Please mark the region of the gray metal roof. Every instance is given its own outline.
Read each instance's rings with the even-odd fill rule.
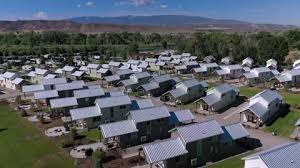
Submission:
[[[203,123],[198,123],[180,127],[177,127],[177,130],[180,136],[186,144],[187,143],[194,142],[200,140],[211,137],[219,135],[224,133],[224,132],[221,127],[215,120],[210,120],[212,121],[201,122]]]
[[[82,77],[80,76],[84,75],[85,72],[83,71],[76,71],[70,75],[77,77]]]
[[[137,80],[136,80],[129,78],[131,79],[122,80],[121,82],[123,85],[124,86],[130,86],[138,83]]]
[[[143,150],[146,157],[147,162],[151,164],[166,160],[172,158],[183,155],[188,153],[188,152],[182,142],[179,138],[175,139],[170,139],[155,143],[153,143],[146,145],[143,146]]]
[[[178,98],[188,93],[186,89],[184,89],[181,87],[174,89],[167,92],[167,93],[171,94],[174,98]]]
[[[92,69],[97,69],[101,66],[98,64],[89,64],[88,63],[87,68]]]
[[[116,71],[116,74],[120,76],[123,75],[127,75],[135,73],[130,69],[122,69],[124,70],[120,70]]]
[[[226,83],[224,84],[218,85],[218,86],[214,88],[216,90],[221,93],[226,93],[232,90],[236,91],[235,88],[236,90],[235,86],[232,86]]]
[[[104,124],[99,126],[102,134],[103,136],[103,138],[107,138],[116,137],[122,135],[130,134],[131,133],[138,132],[138,131],[135,124],[133,120],[123,120],[125,121],[113,122],[115,123]]]
[[[125,95],[121,96],[117,96],[113,97],[101,98],[96,100],[96,104],[101,108],[113,107],[118,106],[125,105],[129,105],[131,104],[131,100],[128,95]]]
[[[184,65],[180,65],[173,67],[177,70],[186,70],[188,68]]]
[[[136,100],[136,102],[139,108],[142,109],[149,108],[150,107],[154,107],[154,105],[151,99],[139,99],[141,100]]]
[[[227,125],[223,127],[225,129],[223,129],[225,133],[228,133],[232,140],[236,140],[241,138],[248,137],[249,135],[248,131],[243,127],[241,123],[234,123],[236,124]]]
[[[91,89],[75,90],[74,93],[74,97],[78,98],[76,99],[84,98],[95,97],[99,97],[105,95],[105,94],[102,88],[97,88],[95,89]]]
[[[261,159],[265,164],[268,168],[299,168],[300,166],[300,143],[290,143],[282,145],[281,145],[268,150],[257,153],[244,158],[243,157],[244,160],[251,159]]]
[[[222,100],[221,99],[221,98],[217,96],[214,94],[210,94],[206,96],[201,98],[206,104],[210,106]]]
[[[151,82],[146,84],[141,85],[141,87],[145,89],[145,91],[149,91],[159,88],[159,85],[155,82]]]
[[[169,76],[171,75],[159,75],[161,76],[157,76],[153,78],[153,82],[154,81],[158,83],[159,83],[163,82],[168,81],[173,79]]]
[[[191,121],[195,119],[192,113],[188,108],[187,110],[183,110],[174,112],[174,113],[180,123],[181,122]]]
[[[52,98],[59,97],[58,92],[55,90],[45,90],[47,91],[42,91],[34,92],[34,99],[41,99]]]
[[[139,73],[136,73],[131,76],[133,76],[138,79],[145,78],[146,77],[150,77],[151,75],[147,72],[143,72]]]
[[[160,106],[162,107],[157,107],[142,109],[140,110],[130,111],[130,115],[131,119],[132,119],[137,123],[148,121],[156,120],[158,119],[170,117],[170,115],[169,110],[164,106]]]
[[[96,117],[98,117],[102,115],[101,111],[98,107],[94,106],[90,107],[80,108],[75,109],[71,109],[70,111],[71,119],[74,121],[84,119]]]
[[[269,103],[275,100],[276,99],[278,99],[282,101],[283,99],[281,95],[276,91],[268,89],[267,89],[263,91],[250,98],[250,101],[259,97],[263,98],[263,99]]]
[[[82,81],[74,81],[69,83],[55,84],[55,89],[58,91],[75,90],[78,89],[82,89],[84,86],[84,82]]]
[[[41,83],[44,85],[51,85],[58,84],[67,83],[67,82],[66,78],[54,78],[52,79],[43,79]]]
[[[26,85],[22,86],[22,92],[26,93],[40,91],[45,90],[44,86],[42,85],[36,84],[38,85]]]
[[[249,110],[254,113],[257,117],[261,118],[262,116],[268,112],[268,109],[259,102],[258,102],[254,104],[253,104],[247,108],[249,109]]]
[[[78,104],[77,99],[74,97],[68,97],[66,98],[51,99],[50,101],[50,104],[51,108],[61,108],[66,107],[77,106]]]
[[[63,67],[62,70],[65,71],[70,72],[76,69],[74,68],[76,67],[71,66],[67,66],[67,65]]]
[[[97,71],[97,72],[102,74],[103,72],[103,74],[107,72],[108,70],[109,72],[109,69],[101,68],[98,70]]]
[[[126,94],[122,91],[112,91],[110,92],[109,93],[110,97],[123,96]]]
[[[116,81],[120,80],[120,76],[118,75],[110,75],[112,76],[107,76],[103,78],[108,82]]]

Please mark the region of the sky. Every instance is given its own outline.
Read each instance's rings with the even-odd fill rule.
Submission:
[[[264,23],[285,24],[300,25],[300,13],[299,15],[300,0],[1,0],[0,11],[0,20],[46,19],[63,19],[81,16],[113,16],[136,15],[163,15],[168,14],[200,16],[221,19],[232,19],[252,22],[255,23]]]

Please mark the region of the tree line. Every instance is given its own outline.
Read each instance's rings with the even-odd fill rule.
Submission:
[[[300,30],[292,30],[281,33],[270,33],[266,32],[252,33],[222,33],[218,32],[185,34],[163,34],[153,33],[149,34],[124,32],[122,33],[105,33],[93,34],[69,33],[56,31],[42,32],[4,33],[0,34],[0,55],[42,55],[47,53],[72,55],[75,53],[81,53],[84,55],[94,52],[107,56],[107,58],[117,56],[125,58],[128,56],[135,54],[142,50],[172,49],[176,49],[179,53],[184,52],[189,52],[201,58],[208,55],[212,55],[219,59],[228,56],[233,57],[236,61],[240,61],[248,56],[253,58],[257,63],[263,63],[268,59],[273,58],[282,63],[290,50],[300,50]]]

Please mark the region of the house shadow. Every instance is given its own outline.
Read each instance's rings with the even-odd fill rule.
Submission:
[[[236,101],[234,103],[227,106],[217,111],[218,114],[220,114],[228,110],[233,107],[235,107],[235,108],[239,106],[245,102],[247,101],[247,97],[243,96],[238,96],[236,99]]]
[[[266,126],[269,126],[273,124],[278,118],[284,118],[290,111],[291,113],[290,108],[292,106],[288,105],[290,104],[284,103],[280,106],[279,111],[279,113],[278,113],[272,117],[266,122]]]
[[[0,133],[5,131],[9,129],[7,128],[0,128]]]

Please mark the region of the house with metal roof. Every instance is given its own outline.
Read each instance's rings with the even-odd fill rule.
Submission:
[[[170,138],[170,135],[169,130],[171,129],[170,118],[170,114],[168,109],[164,106],[159,106],[161,107],[153,107],[130,111],[128,118],[129,119],[133,120],[136,125],[136,127],[138,130],[138,136],[136,144],[140,144],[148,142],[151,142],[159,139],[163,139]]]
[[[93,64],[91,63],[87,65],[87,71],[86,71],[89,76],[95,78],[99,77],[98,76],[97,70],[101,68],[101,65],[99,64]]]
[[[65,65],[62,69],[62,75],[67,78],[70,78],[72,73],[73,73],[77,70],[76,69],[75,67],[66,65],[66,67]]]
[[[223,58],[222,57],[220,64],[227,65],[229,65],[233,63],[234,61],[234,59],[232,57],[228,56]]]
[[[249,99],[249,102],[247,106],[240,111],[241,118],[241,122],[246,125],[248,125],[254,127],[258,127],[271,120],[272,120],[279,115],[279,110],[282,103],[283,98],[282,97],[277,91],[267,89],[257,94]]]
[[[132,103],[131,110],[138,110],[148,108],[154,107],[154,105],[151,99],[140,99],[138,100],[132,100]]]
[[[257,68],[254,68],[250,70],[252,71],[242,74],[239,79],[240,83],[246,85],[253,85],[270,81],[270,79],[271,79],[278,74],[278,71],[273,71],[270,69],[266,67],[261,67]]]
[[[140,95],[145,95],[157,97],[160,96],[166,92],[170,90],[176,85],[177,81],[173,78],[170,77],[170,75],[162,75],[160,76],[156,76],[150,79],[148,83],[141,85],[137,88]]]
[[[270,69],[277,69],[277,61],[274,59],[270,59],[266,61],[266,67]]]
[[[254,62],[252,58],[248,57],[244,59],[243,60],[241,65],[244,67],[248,67],[251,68]]]
[[[67,79],[65,78],[51,78],[47,79],[43,79],[41,82],[42,85],[44,85],[45,90],[51,90],[55,89],[55,85],[58,84],[60,84],[67,83]]]
[[[106,147],[113,146],[111,149],[116,148],[126,148],[132,146],[133,143],[137,141],[137,135],[138,129],[137,129],[134,121],[132,120],[123,120],[125,121],[120,121],[112,123],[104,124],[100,125],[99,128],[102,136],[104,140],[104,145],[108,146]]]
[[[216,62],[216,58],[214,56],[210,55],[205,57],[204,56],[203,61],[206,63],[211,63]]]
[[[55,90],[57,90],[61,98],[62,97],[72,97],[74,95],[73,92],[74,90],[78,90],[83,89],[85,84],[84,81],[74,81],[67,83],[55,84],[54,86]]]
[[[244,73],[245,73],[244,69],[241,65],[237,64],[232,65],[220,66],[221,69],[220,70],[216,70],[216,74],[222,79],[224,80],[231,79],[237,79]]]
[[[86,74],[86,72],[82,71],[75,71],[75,72],[71,74],[70,79],[75,80],[83,80],[85,78]]]
[[[192,72],[190,71],[194,68],[196,68],[200,67],[200,64],[196,61],[187,61],[182,63],[184,64],[182,65],[185,65],[189,73],[190,72]]]
[[[273,86],[278,88],[283,87],[295,87],[300,85],[300,69],[293,69],[285,72],[283,72],[277,76],[276,76],[272,79],[273,83]]]
[[[30,71],[27,75],[29,78],[31,83],[41,83],[42,79],[43,79],[51,72],[46,69],[36,68],[35,69],[34,71]]]
[[[39,91],[41,91],[45,90],[45,89],[44,85],[38,84],[34,85],[26,85],[22,86],[22,92],[25,93],[31,93]]]
[[[239,143],[246,141],[249,134],[245,128],[239,123],[228,125],[222,126],[214,120],[204,121],[205,122],[191,124],[177,127],[172,130],[172,137],[177,138],[181,141],[188,153],[187,153],[185,157],[175,159],[177,160],[179,159],[185,162],[185,163],[180,162],[179,166],[180,165],[187,168],[194,167],[198,167],[206,165],[206,163],[210,162],[214,162],[246,151],[242,148]],[[174,160],[172,161],[167,161],[167,163],[163,162],[166,165],[173,165],[170,167],[177,167],[176,161]],[[163,157],[159,156],[163,161]],[[180,148],[177,150],[181,150]]]
[[[197,112],[207,111],[210,112],[219,112],[226,107],[231,106],[236,100],[239,94],[239,92],[238,88],[225,83],[211,89],[207,91],[207,95],[206,96],[201,98],[195,102],[197,107]]]
[[[75,96],[77,100],[80,107],[83,107],[90,106],[94,105],[96,99],[100,98],[105,96],[105,94],[102,88],[92,88],[90,89],[74,90],[73,92],[74,98]]]
[[[104,77],[112,75],[112,73],[109,69],[103,68],[101,68],[97,70],[97,78],[104,79]]]
[[[194,72],[196,76],[201,77],[205,77],[213,74],[215,71],[216,70],[220,69],[219,65],[216,63],[201,63],[200,66],[201,67],[195,68],[192,70],[193,74]]]
[[[120,70],[116,71],[116,76],[117,74],[120,78],[120,80],[122,80],[129,79],[130,75],[134,74],[134,72],[130,69],[123,69],[125,70]]]
[[[195,119],[194,115],[192,113],[189,109],[185,109],[187,110],[183,110],[172,112],[170,112],[171,117],[171,121],[172,125],[174,125],[176,127],[189,124],[194,123]]]
[[[78,104],[77,99],[74,97],[68,97],[64,98],[60,98],[52,99],[50,101],[50,106],[52,114],[64,113],[62,114],[65,116],[69,116],[70,109],[74,109],[77,108]]]
[[[108,65],[109,68],[112,73],[113,71],[113,73],[117,71],[118,69],[119,71],[119,69],[123,64],[120,62],[110,61]]]
[[[152,78],[152,74],[151,76],[148,72],[141,72],[139,73],[135,73],[131,75],[130,75],[129,79],[124,80],[120,81],[120,82],[119,86],[120,85],[125,87],[125,91],[129,92],[133,91],[137,91],[136,90],[139,86],[149,82],[148,81]]]
[[[96,106],[100,109],[101,109],[102,116],[101,119],[102,123],[105,123],[119,121],[126,119],[127,119],[127,115],[131,108],[131,100],[128,95],[124,95],[120,96],[117,96],[102,98],[96,100]]]
[[[300,167],[300,160],[299,162],[300,156],[300,143],[294,142],[293,143],[289,143],[277,146],[270,149],[247,156],[241,159],[245,161],[244,168],[292,168],[296,168]]]
[[[156,167],[174,168],[181,167],[186,167],[186,158],[188,154],[188,152],[185,147],[181,140],[178,138],[174,139],[171,139],[160,141],[156,143],[146,144],[148,145],[143,145],[143,152],[147,162],[150,164],[150,167],[157,165]]]
[[[173,105],[181,104],[185,104],[191,102],[192,102],[200,98],[206,94],[206,90],[208,89],[208,84],[204,81],[199,81],[195,79],[190,79],[192,80],[187,80],[179,83],[174,87],[176,88],[169,91],[168,91],[162,95],[160,99],[163,101]]]
[[[184,65],[176,65],[178,66],[174,66],[175,72],[178,74],[184,74],[188,73],[188,70],[186,66]]]
[[[58,92],[55,90],[44,90],[42,91],[38,91],[34,92],[34,99],[37,101],[41,104],[42,104],[47,107],[48,106],[50,106],[50,100],[52,99],[59,98]]]
[[[121,79],[120,80],[120,76],[115,74],[116,75],[105,76],[104,79],[106,82],[108,86],[117,86]]]
[[[0,75],[0,85],[1,87],[5,87],[9,89],[16,90],[21,90],[24,83],[25,82],[24,79],[17,77],[19,76],[15,73],[11,72],[6,71],[8,72],[4,72],[6,73]]]

